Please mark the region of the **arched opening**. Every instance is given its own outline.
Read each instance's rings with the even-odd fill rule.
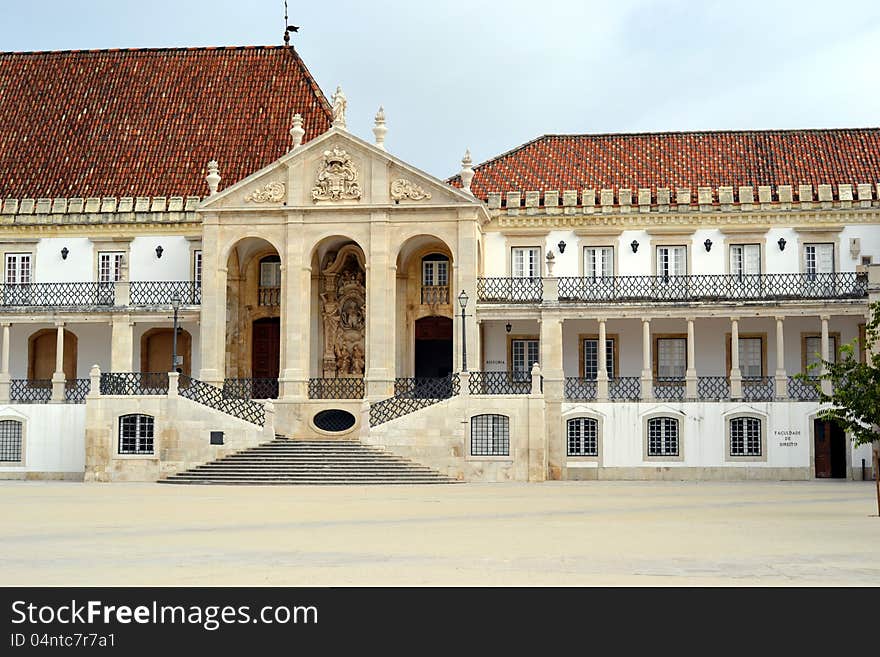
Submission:
[[[30,336],[28,342],[28,380],[44,380],[51,379],[55,370],[56,360],[57,330],[53,328],[48,328],[37,331]],[[68,382],[77,379],[77,338],[75,334],[65,328],[64,335],[63,371]]]
[[[415,321],[415,348],[414,353],[415,361],[414,372],[415,378],[425,378],[444,377],[453,372],[453,323],[451,318],[440,316],[427,316]]]
[[[813,422],[814,456],[815,478],[847,478],[847,443],[845,430],[839,425],[833,421],[816,418]]]
[[[167,372],[172,371],[173,337],[173,328],[167,327],[161,327],[148,330],[141,336],[141,372]],[[186,376],[191,376],[192,367],[191,336],[185,329],[178,327],[177,344],[177,354],[183,357],[183,363],[177,369]]]

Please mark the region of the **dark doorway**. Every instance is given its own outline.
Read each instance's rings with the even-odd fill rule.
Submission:
[[[422,378],[445,377],[451,373],[453,368],[452,328],[453,324],[451,318],[436,316],[421,318],[415,322],[415,378]]]
[[[280,350],[280,317],[254,320],[253,324],[252,347],[252,378],[266,378],[277,379],[279,374]]]
[[[817,419],[814,422],[814,442],[815,476],[819,478],[846,478],[846,446],[845,431],[834,422]]]

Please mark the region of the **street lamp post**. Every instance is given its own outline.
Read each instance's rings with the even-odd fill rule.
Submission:
[[[458,297],[458,299],[461,309],[462,342],[462,371],[467,372],[467,355],[466,342],[465,309],[468,301],[468,297],[463,289]]]
[[[171,299],[171,303],[173,310],[173,325],[172,348],[172,356],[171,371],[176,373],[178,364],[177,345],[178,314],[181,303],[180,297],[175,296]]]

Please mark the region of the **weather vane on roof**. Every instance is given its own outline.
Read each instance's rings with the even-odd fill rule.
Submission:
[[[288,21],[288,10],[287,1],[285,0],[284,4],[284,8],[285,12],[284,17],[285,28],[283,37],[285,46],[290,46],[290,32],[298,32],[299,28],[298,26],[290,25]]]

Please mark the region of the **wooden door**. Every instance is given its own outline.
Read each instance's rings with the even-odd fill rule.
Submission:
[[[171,372],[173,345],[173,328],[158,328],[147,331],[141,339],[141,372]],[[191,376],[191,335],[183,329],[178,329],[177,348],[177,354],[183,357],[183,364],[178,368],[184,375]]]
[[[815,476],[818,478],[830,478],[832,475],[831,452],[831,423],[826,421],[818,420],[814,420],[814,450]]]
[[[56,329],[44,329],[31,336],[29,343],[29,352],[28,379],[51,379],[54,373],[56,356],[57,334]],[[76,379],[77,370],[76,366],[77,360],[77,338],[73,333],[64,329],[64,347],[63,370],[67,380]]]
[[[266,318],[254,321],[253,325],[252,346],[252,378],[268,378],[277,379],[279,374],[280,348],[280,318]]]

